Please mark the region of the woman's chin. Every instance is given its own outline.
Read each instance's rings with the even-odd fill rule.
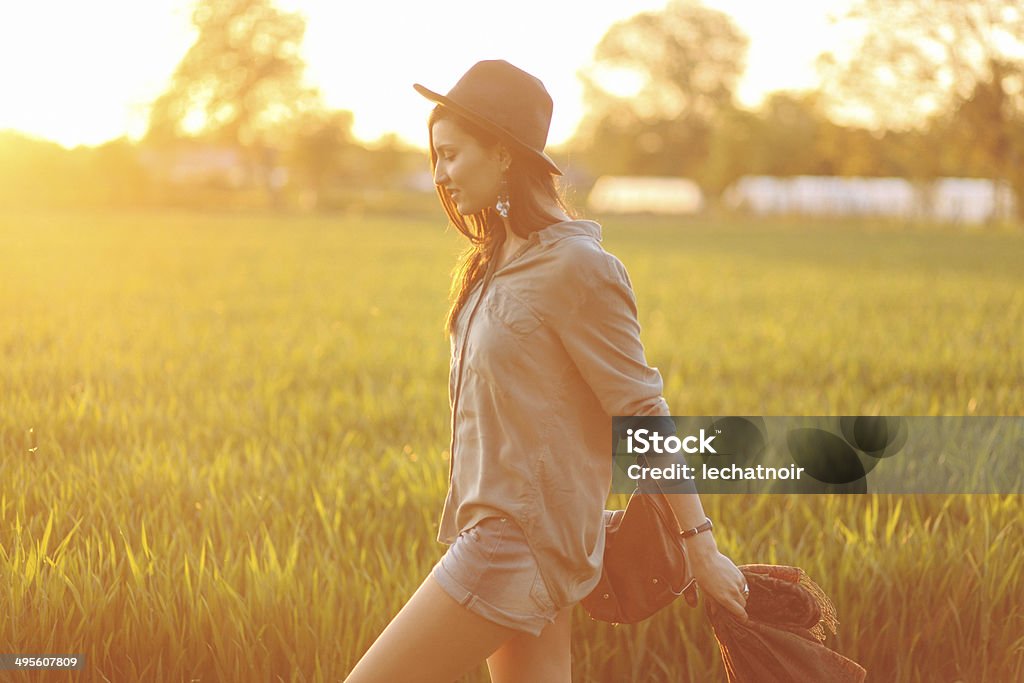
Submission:
[[[475,214],[482,210],[482,207],[474,207],[462,202],[456,201],[455,203],[458,213],[463,216],[470,216]]]

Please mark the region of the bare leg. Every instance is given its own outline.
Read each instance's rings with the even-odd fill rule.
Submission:
[[[572,606],[560,611],[554,623],[547,625],[537,638],[527,633],[519,632],[495,651],[487,660],[492,683],[521,683],[539,681],[547,683],[571,683],[571,628]]]
[[[450,683],[477,666],[503,643],[521,632],[498,625],[466,609],[445,592],[430,574],[363,656],[346,679],[344,683]]]

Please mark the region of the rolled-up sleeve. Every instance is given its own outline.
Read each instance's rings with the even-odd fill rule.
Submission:
[[[636,300],[625,268],[616,257],[603,251],[583,251],[571,266],[573,275],[565,285],[574,289],[566,294],[569,304],[563,314],[553,317],[554,328],[569,356],[600,402],[603,409],[609,416],[629,416],[670,415],[668,405],[662,396],[663,380],[657,369],[648,366],[641,341]]]
[[[565,349],[609,417],[626,417],[612,425],[612,452],[617,451],[617,443],[630,427],[647,429],[664,437],[676,434],[676,426],[663,395],[663,380],[658,370],[648,365],[640,338],[637,303],[626,269],[615,256],[602,251],[582,254],[568,285],[577,289],[564,294],[570,301],[567,315],[556,316],[554,325]],[[696,491],[691,481],[674,485],[640,484],[644,492],[670,492],[691,493]],[[682,457],[670,456],[637,459],[640,464],[668,464],[676,461],[686,464]]]

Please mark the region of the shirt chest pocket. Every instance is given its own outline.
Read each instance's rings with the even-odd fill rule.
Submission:
[[[510,290],[500,284],[495,285],[487,302],[487,309],[491,317],[510,332],[514,336],[519,338],[528,336],[540,326],[542,321],[525,303]]]
[[[492,390],[502,393],[509,391],[511,386],[536,370],[536,335],[543,321],[510,290],[496,285],[483,300],[471,327],[466,345],[465,365],[467,370],[487,381]]]

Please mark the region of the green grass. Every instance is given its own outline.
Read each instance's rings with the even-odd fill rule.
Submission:
[[[463,242],[440,218],[323,218],[93,212],[0,213],[0,653],[84,653],[88,672],[7,675],[13,680],[339,681],[415,589],[444,549],[433,540],[446,485],[448,343],[442,331],[448,273]],[[865,225],[703,220],[608,219],[603,244],[625,262],[637,293],[648,361],[661,369],[671,410],[679,415],[1024,414],[1024,284],[1021,234],[962,233],[951,229],[877,230]],[[720,548],[736,561],[800,565],[833,597],[842,624],[830,646],[863,664],[876,681],[1007,681],[1024,679],[1024,553],[1020,496],[729,496],[705,496]],[[702,612],[679,602],[642,625],[611,627],[575,614],[574,667],[578,681],[724,681],[717,647]]]

